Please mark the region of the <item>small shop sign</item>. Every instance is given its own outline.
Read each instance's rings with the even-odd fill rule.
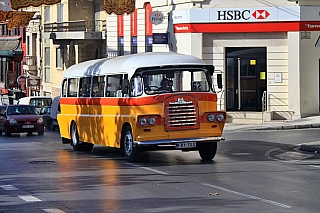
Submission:
[[[168,33],[153,33],[153,44],[168,44]]]
[[[28,87],[39,87],[40,85],[40,79],[33,79],[27,78],[27,83]]]

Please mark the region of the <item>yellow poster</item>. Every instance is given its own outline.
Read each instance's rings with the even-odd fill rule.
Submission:
[[[250,65],[256,65],[256,60],[250,60]]]

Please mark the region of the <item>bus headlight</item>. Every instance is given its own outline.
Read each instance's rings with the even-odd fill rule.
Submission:
[[[224,119],[224,115],[222,114],[217,114],[216,117],[217,121],[222,122]]]
[[[156,118],[152,117],[149,117],[148,120],[148,124],[153,126],[153,124],[154,126],[156,122]]]
[[[138,120],[139,124],[139,125],[143,126],[146,125],[147,121],[146,118],[143,117]]]
[[[211,113],[207,115],[207,119],[209,122],[213,122],[215,119],[215,118],[214,114],[211,114]]]

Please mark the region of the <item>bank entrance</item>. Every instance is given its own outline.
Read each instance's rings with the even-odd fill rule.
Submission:
[[[227,103],[226,105],[227,111],[262,111],[262,98],[263,94],[267,89],[267,80],[266,57],[266,47],[248,48],[230,47],[226,49],[226,68],[227,66],[226,75],[226,97]]]

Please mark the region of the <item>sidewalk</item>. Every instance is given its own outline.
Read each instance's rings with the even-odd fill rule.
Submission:
[[[225,125],[224,132],[238,131],[259,130],[286,130],[293,129],[314,128],[320,128],[320,115],[316,115],[318,116],[312,116],[295,120],[291,121],[274,121],[268,122],[261,124],[240,124],[226,123]],[[320,153],[320,138],[319,141],[310,143],[303,144],[300,146],[300,150],[303,151],[317,152]]]

